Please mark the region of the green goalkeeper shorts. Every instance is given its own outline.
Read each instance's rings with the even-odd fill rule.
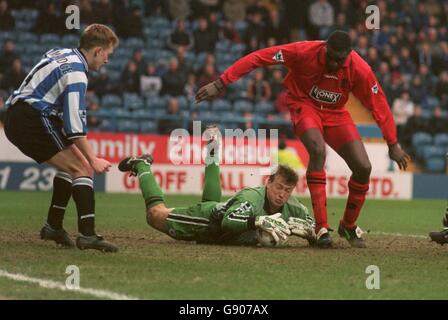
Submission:
[[[189,207],[185,207],[175,208],[168,216],[166,220],[169,235],[176,240],[182,240],[191,241],[203,238],[207,233],[209,229],[209,219],[215,207],[218,202],[210,201],[196,204]]]

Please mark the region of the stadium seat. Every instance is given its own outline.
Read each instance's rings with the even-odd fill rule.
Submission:
[[[109,62],[107,65],[107,69],[121,72],[126,66],[126,65],[130,59],[131,58],[125,57],[121,57],[113,57]]]
[[[120,46],[114,50],[113,56],[111,60],[111,61],[116,58],[118,57],[127,58],[128,60],[131,58],[133,51],[131,48],[124,46],[120,45],[122,46]]]
[[[129,120],[118,120],[117,123],[117,131],[122,132],[138,132],[139,130],[139,125],[135,121]]]
[[[230,50],[233,54],[240,55],[242,55],[246,49],[246,47],[244,43],[235,43],[231,45]]]
[[[216,54],[220,53],[224,53],[228,52],[231,44],[230,41],[226,40],[222,41],[217,42],[215,50],[216,50]]]
[[[252,112],[253,110],[253,106],[252,102],[245,100],[236,100],[234,104],[234,108],[235,112],[241,113],[248,112]]]
[[[78,46],[79,42],[79,38],[77,35],[73,34],[67,34],[63,36],[62,35],[61,43],[63,47],[68,48],[73,48]]]
[[[118,119],[131,119],[132,117],[132,113],[128,110],[121,108],[113,108],[108,111],[111,117]]]
[[[154,117],[154,112],[151,110],[141,109],[139,109],[132,112],[132,118],[138,121],[140,120],[149,119],[153,119]]]
[[[157,133],[158,131],[158,129],[157,122],[153,120],[143,120],[145,121],[140,121],[140,132],[143,133]]]
[[[155,109],[166,108],[167,104],[167,99],[164,97],[154,96],[146,97],[145,108],[151,110]]]
[[[99,126],[98,127],[98,131],[111,132],[112,132],[116,131],[116,127],[113,120],[106,119],[102,119]]]
[[[33,21],[21,20],[19,20],[15,22],[15,29],[18,31],[30,31],[33,27]]]
[[[41,44],[51,48],[56,47],[60,47],[61,45],[61,40],[59,36],[55,34],[47,33],[46,34],[42,34],[40,37],[40,42]]]
[[[448,134],[444,133],[439,133],[441,134],[436,134],[434,137],[434,144],[437,146],[444,147],[448,147]]]
[[[204,101],[200,102],[201,103],[195,105],[194,107],[201,112],[208,111],[211,109],[211,105],[209,101]]]
[[[222,99],[219,99],[212,101],[211,106],[212,111],[222,112],[225,111],[229,111],[233,109],[232,106],[232,105],[228,100]]]
[[[124,41],[124,45],[132,50],[139,49],[143,48],[145,45],[144,41],[140,38],[130,37],[132,38],[129,38]]]
[[[237,20],[239,21],[236,21],[234,26],[236,31],[237,31],[241,34],[243,34],[247,27],[248,23],[246,21],[242,20]]]
[[[426,169],[430,172],[436,173],[440,173],[445,172],[446,167],[445,160],[442,156],[442,158],[438,157],[434,157],[427,159],[425,163],[426,163]]]
[[[4,40],[9,39],[16,40],[16,33],[11,31],[4,31],[0,32],[0,40],[3,44]]]
[[[28,46],[31,43],[35,43],[39,41],[39,37],[35,33],[29,32],[17,32],[16,39],[17,43],[16,44],[16,48],[18,51],[18,46],[21,44]]]
[[[200,110],[199,113],[199,120],[210,122],[215,122],[220,121],[220,118],[218,114],[214,112],[204,110]]]
[[[147,40],[146,45],[146,50],[148,53],[147,59],[148,57],[150,60],[153,55],[151,51],[155,49],[157,49],[159,50],[163,48],[165,44],[165,43],[163,40],[155,38],[151,38]]]
[[[190,106],[189,105],[187,98],[184,96],[178,96],[177,98],[179,109],[185,110],[186,109]]]
[[[139,109],[144,107],[144,102],[143,100],[138,94],[134,93],[124,93],[123,96],[123,104],[126,109]]]
[[[275,107],[273,103],[269,101],[260,101],[255,104],[255,107],[254,112],[259,113],[266,114],[275,112]]]
[[[156,29],[161,28],[171,28],[171,25],[169,20],[163,17],[155,17],[151,19],[150,26]]]
[[[422,147],[422,155],[424,160],[435,157],[443,158],[445,154],[445,148],[439,146],[433,145],[426,145]]]
[[[167,113],[166,109],[164,108],[158,108],[151,111],[153,113],[153,117],[156,119],[158,119],[165,116]]]
[[[424,132],[417,132],[413,134],[412,139],[412,145],[416,151],[417,157],[421,157],[423,152],[423,147],[427,145],[431,145],[433,140],[432,136],[428,133]]]
[[[118,108],[123,106],[122,100],[120,96],[112,94],[107,94],[103,96],[101,100],[101,106],[105,108]]]

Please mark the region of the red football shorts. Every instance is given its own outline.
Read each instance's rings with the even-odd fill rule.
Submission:
[[[314,105],[313,102],[306,99],[300,100],[290,99],[288,105],[290,109],[291,118],[296,136],[300,138],[305,131],[312,128],[316,128],[320,130],[326,143],[333,149],[337,151],[345,144],[350,141],[361,140],[361,137],[353,121],[349,112],[345,109],[320,108]]]

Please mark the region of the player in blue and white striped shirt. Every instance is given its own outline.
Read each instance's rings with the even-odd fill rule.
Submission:
[[[21,85],[6,102],[8,108],[5,117],[5,133],[9,140],[25,154],[39,163],[47,163],[60,170],[54,179],[53,196],[46,225],[41,229],[41,238],[52,240],[64,246],[73,247],[74,243],[62,227],[62,222],[67,204],[72,194],[77,207],[79,235],[76,240],[77,247],[81,249],[95,249],[112,252],[117,251],[117,247],[96,234],[94,226],[95,212],[92,172],[105,173],[112,165],[104,159],[97,158],[87,140],[86,113],[86,105],[85,96],[87,88],[87,74],[89,70],[98,71],[108,60],[109,56],[118,44],[118,38],[109,27],[99,24],[92,24],[85,29],[80,38],[80,46],[76,49],[53,49],[44,54],[41,60],[30,72]]]
[[[71,139],[86,135],[86,114],[85,95],[87,87],[87,79],[88,65],[83,55],[79,49],[52,49],[46,53],[38,64],[29,73],[21,85],[6,102],[6,106],[12,105],[20,101],[25,102],[44,115],[58,115],[63,121],[63,129],[67,138]],[[56,135],[57,143],[61,143]]]

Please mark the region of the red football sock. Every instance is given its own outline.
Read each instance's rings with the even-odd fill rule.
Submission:
[[[326,175],[325,171],[314,171],[312,172],[307,172],[307,175],[306,175],[308,187],[310,191],[313,209],[314,216],[316,223],[316,234],[322,227],[329,228],[328,222],[326,202]]]
[[[351,177],[348,183],[349,194],[346,207],[342,221],[342,222],[346,228],[352,229],[356,227],[356,221],[359,215],[365,200],[367,191],[369,190],[369,183],[360,183],[353,180]]]

